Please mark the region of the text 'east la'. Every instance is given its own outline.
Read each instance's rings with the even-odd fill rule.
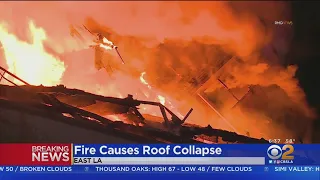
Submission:
[[[74,164],[86,164],[91,163],[89,164],[94,163],[102,163],[102,162],[101,158],[91,157],[93,158],[84,157],[86,158],[74,158]]]

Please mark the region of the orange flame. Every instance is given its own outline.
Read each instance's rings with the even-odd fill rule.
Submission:
[[[238,3],[214,2],[158,2],[106,3],[86,2],[74,4],[62,3],[52,3],[57,5],[35,2],[21,4],[15,3],[9,3],[1,4],[0,9],[4,19],[11,21],[22,19],[27,16],[42,24],[51,37],[57,37],[60,44],[67,44],[65,48],[69,50],[70,40],[65,37],[62,30],[70,23],[69,18],[74,23],[82,22],[88,15],[102,24],[93,23],[94,28],[110,33],[112,38],[116,43],[121,42],[121,47],[126,47],[126,55],[131,59],[127,65],[120,68],[117,68],[127,72],[114,71],[113,78],[108,78],[103,71],[98,72],[90,69],[92,54],[78,50],[87,48],[92,42],[92,34],[88,33],[83,46],[72,44],[72,50],[76,49],[77,53],[72,54],[76,58],[65,58],[65,63],[70,66],[64,77],[63,83],[70,87],[82,89],[93,93],[110,96],[125,97],[129,93],[138,99],[158,101],[177,113],[183,105],[179,98],[186,100],[188,105],[192,104],[196,111],[190,115],[195,119],[193,123],[204,125],[210,124],[217,128],[226,129],[223,124],[217,121],[218,117],[209,113],[205,106],[194,100],[188,98],[176,91],[177,86],[176,82],[171,82],[173,87],[163,88],[156,84],[168,83],[168,78],[175,79],[171,74],[175,74],[184,81],[185,77],[195,77],[203,67],[209,65],[209,68],[216,70],[220,64],[220,54],[207,45],[217,45],[227,52],[233,55],[242,57],[245,66],[231,66],[222,71],[232,75],[225,82],[229,88],[237,88],[253,84],[261,85],[268,88],[271,83],[292,94],[296,93],[304,95],[298,88],[297,81],[291,80],[294,73],[283,74],[272,66],[268,67],[266,73],[254,72],[250,69],[258,69],[252,66],[261,60],[269,62],[269,57],[264,55],[265,47],[275,43],[284,45],[281,49],[287,49],[285,43],[279,43],[271,37],[278,37],[278,29],[267,23],[271,19],[278,19],[286,14],[286,5],[281,2]],[[256,100],[253,107],[230,109],[226,100],[229,94],[220,88],[218,92],[212,91],[210,95],[217,106],[221,106],[225,118],[234,119],[233,124],[240,128],[243,135],[245,131],[250,131],[250,136],[261,137],[259,133],[254,133],[251,129],[256,129],[273,138],[287,138],[291,134],[300,135],[294,131],[298,129],[307,129],[309,125],[301,117],[296,120],[289,118],[278,121],[277,119],[286,118],[285,114],[293,114],[291,108],[285,108],[291,106],[291,101],[287,101],[285,93],[278,93],[274,90],[263,88],[267,92],[260,95],[251,95],[250,101]],[[50,57],[56,61],[47,61],[39,67],[34,65],[36,61],[32,58],[25,62],[20,56],[24,49],[7,48],[22,43],[1,24],[0,35],[7,62],[11,71],[32,84],[41,84],[49,85],[58,83],[64,70],[52,76],[51,70],[65,69],[62,62],[45,51],[42,45],[44,38],[38,43],[40,47],[32,50],[46,54],[45,61]],[[141,107],[141,112],[156,115],[160,115],[159,108]],[[106,49],[114,48],[113,43],[106,39],[94,44]],[[304,97],[295,94],[294,98],[299,99],[300,104],[306,107]],[[176,97],[175,101],[156,88],[160,88]],[[262,124],[270,119],[272,125],[262,129]],[[277,122],[287,122],[295,125],[288,128]],[[107,13],[117,7],[117,13],[111,16]],[[3,40],[13,36],[14,43],[9,43]],[[216,82],[212,82],[213,90],[218,89]],[[267,105],[270,110],[265,110],[265,102],[273,102]],[[272,14],[265,8],[270,6],[273,10]],[[272,64],[278,60],[270,56]],[[265,101],[261,101],[263,94],[267,94]],[[30,44],[23,42],[24,45],[35,46],[34,42]],[[290,134],[284,133],[284,129],[290,129]],[[10,18],[13,11],[16,19]],[[132,16],[132,10],[139,12]],[[34,7],[43,11],[33,11]],[[291,42],[281,38],[281,42]],[[123,68],[134,71],[129,73]],[[149,24],[149,28],[145,28],[145,24]],[[144,79],[147,75],[149,83]],[[26,67],[33,67],[32,71]],[[52,17],[48,22],[47,17]],[[52,64],[57,66],[52,69]],[[257,110],[260,104],[261,110]],[[256,115],[251,111],[257,111]],[[113,120],[119,120],[116,116]],[[74,67],[75,71],[69,70]],[[267,118],[266,112],[270,113]]]
[[[114,46],[114,44],[106,38],[104,36],[103,38],[103,43],[100,43],[99,46],[107,50],[110,50],[115,48],[117,46]]]
[[[140,76],[140,82],[146,86],[149,90],[150,91],[144,91],[144,94],[148,97],[150,92],[156,94],[156,99],[153,99],[153,101],[157,101],[161,103],[162,105],[167,106],[169,107],[167,108],[173,109],[173,111],[178,117],[182,118],[184,116],[176,109],[177,107],[177,105],[173,105],[172,101],[168,101],[166,97],[160,94],[162,93],[156,90],[152,89],[151,85],[144,79],[144,77],[146,74],[146,72],[142,72]],[[156,114],[159,116],[162,114]]]
[[[32,38],[32,43],[19,40],[14,34],[10,34],[4,23],[0,23],[0,40],[5,55],[6,61],[10,71],[21,77],[29,83],[33,85],[55,85],[59,83],[63,74],[65,70],[64,64],[59,58],[55,57],[47,52],[44,48],[43,41],[46,40],[46,34],[43,28],[37,28],[31,20],[29,23],[29,28],[30,34]]]

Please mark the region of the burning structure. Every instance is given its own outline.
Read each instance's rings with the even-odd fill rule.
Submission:
[[[193,136],[182,135],[182,129],[189,131],[198,130],[216,132],[216,137],[232,136],[246,138],[242,135],[258,138],[303,139],[308,142],[312,133],[311,124],[315,114],[305,101],[304,93],[294,77],[297,67],[292,65],[286,67],[281,64],[281,55],[286,53],[288,39],[279,40],[278,36],[289,38],[281,34],[290,34],[290,28],[282,28],[281,32],[269,22],[278,17],[264,16],[262,9],[259,15],[254,10],[256,5],[244,6],[240,3],[231,4],[223,2],[179,2],[175,3],[153,2],[127,2],[133,9],[129,11],[121,3],[95,2],[79,2],[78,7],[87,7],[80,10],[66,2],[48,6],[45,2],[29,2],[23,5],[19,4],[5,3],[3,11],[4,19],[10,19],[10,13],[15,12],[15,17],[22,17],[11,21],[0,22],[0,40],[2,48],[1,52],[4,60],[1,65],[33,86],[29,86],[8,77],[2,76],[19,86],[14,87],[2,85],[4,102],[20,100],[13,92],[31,93],[35,99],[27,99],[46,109],[54,108],[60,118],[71,120],[71,124],[90,123],[101,131],[105,124],[123,124],[111,131],[125,132],[125,128],[140,129],[133,133],[149,131],[141,135],[149,138],[150,130],[162,133],[158,136],[152,136],[153,141],[165,134],[181,139],[195,140]],[[41,15],[25,10],[28,3],[43,10]],[[126,61],[125,65],[119,63],[119,54],[112,42],[121,47],[121,55]],[[55,17],[56,13],[62,15],[52,20],[61,26],[54,26],[42,17]],[[84,24],[91,31],[81,32],[73,24]],[[92,36],[98,32],[98,40],[94,45],[94,51],[89,48],[92,43]],[[170,14],[170,22],[164,19],[160,5],[166,6],[164,14]],[[277,3],[278,11],[283,15],[286,8],[285,4]],[[112,12],[116,5],[119,14],[105,15],[106,12]],[[246,140],[227,140],[224,142],[250,142]],[[150,23],[150,28],[146,28],[138,22]],[[71,90],[57,84],[61,84],[81,90]],[[166,138],[160,142],[177,142],[172,139]],[[142,15],[138,13],[133,17],[135,10],[148,13]],[[94,142],[93,135],[81,139],[92,138],[87,142]],[[242,13],[241,7],[252,7]],[[63,105],[63,111],[52,102]],[[273,44],[280,44],[284,47],[278,48]],[[146,106],[142,103],[152,104],[156,106]],[[269,2],[261,6],[264,10]],[[99,12],[97,7],[106,8]],[[193,108],[192,114],[188,113],[190,108]],[[106,70],[110,76],[106,76],[105,71],[98,70]],[[112,50],[101,51],[101,48]],[[280,15],[275,11],[274,16]],[[69,112],[73,109],[76,113]]]
[[[193,109],[191,109],[183,119],[181,119],[161,103],[155,102],[136,100],[130,95],[125,98],[118,98],[99,96],[75,89],[68,89],[63,86],[48,87],[40,86],[30,86],[29,84],[5,69],[0,67],[3,72],[0,77],[15,86],[1,86],[1,122],[1,142],[58,142],[56,141],[87,143],[97,142],[102,143],[175,143],[265,143],[269,142],[261,138],[260,140],[244,136],[231,132],[215,129],[210,126],[204,127],[200,127],[188,124],[184,124]],[[139,111],[137,107],[142,104],[146,104],[159,107],[163,118],[149,116],[146,119]],[[4,76],[7,74],[26,85],[19,86]],[[169,121],[167,113],[172,117]]]

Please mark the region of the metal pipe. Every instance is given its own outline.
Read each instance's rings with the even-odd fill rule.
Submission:
[[[12,84],[18,87],[20,87],[12,81],[3,76],[1,77],[6,80]]]
[[[0,83],[3,78],[6,72],[4,70],[3,73],[1,74]]]
[[[116,47],[114,48],[120,58],[122,62],[122,64],[126,64],[125,63],[123,59],[118,50],[118,47]]]
[[[4,71],[18,80],[22,82],[26,85],[30,85],[30,84],[20,78],[7,70],[0,66],[0,69]],[[4,78],[8,81],[9,80],[4,77],[3,78]],[[11,82],[14,84],[16,83]]]

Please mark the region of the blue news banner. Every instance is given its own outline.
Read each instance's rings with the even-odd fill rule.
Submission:
[[[0,179],[16,179],[41,175],[42,178],[50,179],[52,177],[63,179],[69,177],[81,179],[86,177],[97,178],[106,176],[110,179],[117,174],[117,178],[135,177],[139,178],[152,175],[153,178],[177,177],[192,178],[219,178],[224,177],[240,179],[257,177],[261,179],[273,178],[312,179],[320,179],[320,145],[272,145],[268,144],[260,145],[205,145],[201,144],[193,145],[178,145],[174,144],[150,145],[109,145],[73,144],[73,164],[69,166],[0,166]]]

